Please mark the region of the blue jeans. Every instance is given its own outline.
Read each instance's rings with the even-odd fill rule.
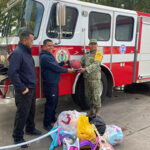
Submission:
[[[58,84],[50,84],[46,85],[45,83],[44,88],[46,100],[45,107],[44,116],[44,120],[43,122],[44,126],[48,126],[51,125],[51,124],[54,120],[55,119],[55,115],[56,111],[55,113],[57,107],[58,101],[58,92],[59,94]]]

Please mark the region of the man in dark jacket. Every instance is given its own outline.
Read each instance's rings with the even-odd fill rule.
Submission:
[[[57,106],[58,100],[58,84],[60,80],[60,73],[67,73],[67,72],[71,73],[75,72],[71,69],[69,68],[67,69],[60,66],[62,66],[66,63],[65,62],[57,63],[57,62],[52,54],[53,48],[53,43],[51,40],[47,39],[43,41],[44,49],[40,54],[40,61],[42,77],[43,77],[44,88],[46,99],[45,107],[44,118],[43,125],[44,123],[44,128],[49,131],[52,128],[51,123],[56,121],[55,115],[55,111]]]
[[[41,135],[41,131],[37,130],[35,127],[34,118],[35,114],[35,110],[36,90],[37,78],[34,61],[31,54],[31,49],[33,44],[34,38],[34,34],[28,31],[22,31],[20,34],[20,41],[17,47],[10,56],[8,74],[10,79],[15,88],[15,101],[17,108],[14,127],[13,136],[15,144],[16,143],[20,143],[24,142],[24,138],[23,137],[25,124],[26,126],[26,134],[35,135]],[[23,148],[28,147],[28,145],[24,145]]]

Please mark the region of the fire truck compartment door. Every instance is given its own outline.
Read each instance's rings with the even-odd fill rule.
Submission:
[[[140,51],[138,55],[139,66],[138,79],[146,79],[150,78],[150,18],[146,17],[143,17],[142,22],[142,26],[141,41]]]

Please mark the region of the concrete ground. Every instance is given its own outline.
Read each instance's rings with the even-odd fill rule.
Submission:
[[[150,84],[143,84],[145,85],[129,86],[126,88],[126,92],[122,91],[114,91],[113,98],[106,98],[106,99],[103,105],[101,114],[103,119],[105,120],[106,124],[114,124],[121,127],[123,131],[124,135],[124,139],[122,143],[114,147],[115,150],[143,150],[150,149],[150,92]],[[0,146],[10,145],[13,144],[12,133],[15,114],[16,109],[14,99],[0,99]],[[57,111],[59,113],[65,110],[71,110],[75,109],[81,111],[79,107],[75,105],[72,100],[71,96],[63,96],[59,98],[59,103]],[[44,100],[37,100],[36,123],[36,127],[41,130],[45,135],[46,131],[43,128],[42,122],[43,116]],[[40,141],[32,144],[31,144],[28,150],[48,150],[51,142],[50,136]],[[25,139],[28,140],[35,138],[35,136],[29,136],[25,135]],[[62,147],[59,147],[58,150],[62,150]],[[15,150],[22,149],[20,148],[16,148]]]

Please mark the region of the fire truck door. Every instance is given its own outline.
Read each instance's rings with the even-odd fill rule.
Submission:
[[[114,15],[114,26],[113,41],[112,60],[112,72],[114,76],[115,84],[115,86],[125,85],[127,84],[131,84],[133,80],[134,60],[135,45],[136,41],[137,20],[137,16],[135,12],[135,15],[134,12],[127,13],[121,12],[115,12]]]
[[[150,18],[148,17],[144,17],[141,19],[142,23],[142,24],[140,28],[142,28],[140,35],[141,37],[141,42],[138,53],[139,66],[138,79],[145,81],[149,80],[150,78]]]

